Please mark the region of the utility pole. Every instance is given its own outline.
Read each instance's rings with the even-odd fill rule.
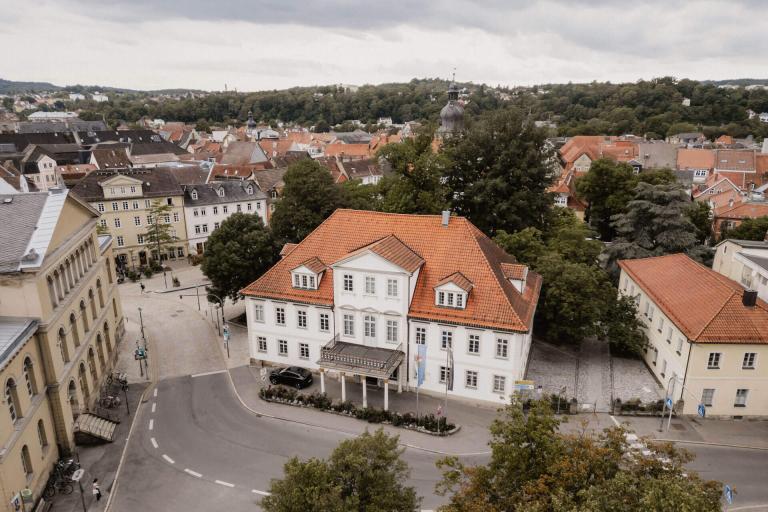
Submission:
[[[142,308],[138,307],[139,314],[140,318],[140,328],[141,332],[142,340],[146,346],[146,340],[144,332],[143,320],[142,313]]]

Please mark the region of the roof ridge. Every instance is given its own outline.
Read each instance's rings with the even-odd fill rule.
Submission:
[[[722,312],[732,299],[737,292],[737,290],[733,290],[732,292],[726,299],[721,306],[704,325],[700,331],[695,335],[694,340],[697,340]]]

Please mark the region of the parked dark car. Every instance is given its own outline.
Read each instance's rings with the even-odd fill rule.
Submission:
[[[270,374],[269,381],[273,384],[282,384],[294,387],[300,389],[307,387],[312,384],[312,375],[310,371],[304,368],[292,366],[285,368],[273,370]]]

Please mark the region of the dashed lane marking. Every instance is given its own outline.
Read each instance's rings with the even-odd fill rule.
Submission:
[[[195,477],[200,478],[202,477],[202,474],[199,473],[194,471],[187,468],[185,468],[184,471],[189,474]]]
[[[173,464],[176,462],[164,453],[162,456],[168,463]]]
[[[149,422],[148,428],[151,432],[153,430],[154,422],[153,424],[153,419],[150,419]]]
[[[205,376],[217,374],[226,373],[227,370],[219,370],[217,371],[213,371],[195,374],[191,374],[191,378],[193,378]]]
[[[235,485],[224,481],[219,480],[215,480],[215,483],[220,485],[232,488],[236,486]]]
[[[152,405],[151,412],[154,413],[156,412],[156,403],[153,403]]]
[[[158,444],[155,438],[153,437],[151,438],[150,439],[151,443],[156,450],[158,448]]]
[[[158,390],[156,387],[153,392],[153,396],[156,398],[158,394]]]
[[[254,489],[252,489],[252,493],[253,493],[265,496],[270,496],[271,494],[271,493]]]

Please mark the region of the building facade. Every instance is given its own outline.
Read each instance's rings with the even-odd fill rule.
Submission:
[[[225,220],[235,213],[257,214],[264,224],[268,224],[267,203],[267,197],[253,180],[230,180],[204,184],[184,185],[184,216],[188,233],[188,253],[202,255],[209,236]]]
[[[757,297],[756,293],[681,254],[660,257],[621,261],[620,294],[634,297],[649,340],[644,359],[653,374],[677,403],[676,410],[687,415],[695,415],[700,404],[705,406],[707,416],[727,418],[742,417],[768,417],[768,305]]]
[[[53,464],[61,454],[71,454],[74,444],[74,425],[78,415],[91,409],[98,398],[102,383],[113,367],[124,330],[124,322],[112,257],[112,239],[108,236],[98,236],[96,231],[98,212],[66,191],[54,189],[48,192],[0,196],[0,216],[16,220],[0,233],[0,353],[0,377],[4,392],[3,410],[0,414],[0,490],[5,507],[21,489],[29,488],[35,498],[41,494]]]
[[[387,399],[390,385],[398,391],[417,387],[416,367],[424,364],[422,392],[438,394],[446,392],[465,399],[505,403],[514,391],[515,381],[524,378],[532,334],[532,323],[542,278],[514,260],[464,218],[428,215],[404,215],[346,210],[338,210],[298,245],[285,247],[281,261],[245,290],[251,360],[269,365],[303,366],[319,373],[323,391],[326,377],[340,379],[343,391],[350,381],[378,385]]]
[[[153,223],[160,222],[170,225],[169,233],[175,240],[161,246],[159,252],[161,261],[187,258],[187,231],[184,216],[184,193],[173,172],[167,168],[158,167],[153,169],[139,169],[101,170],[90,173],[71,190],[100,213],[99,225],[102,231],[110,234],[115,242],[114,252],[118,266],[124,270],[133,270],[146,265],[153,259],[157,259],[158,247],[150,246],[147,234]],[[165,205],[170,209],[156,220],[152,214],[154,208]]]
[[[756,241],[727,239],[717,244],[713,265],[714,270],[731,279],[738,282],[746,288],[757,291],[758,297],[768,302],[768,241]]]

